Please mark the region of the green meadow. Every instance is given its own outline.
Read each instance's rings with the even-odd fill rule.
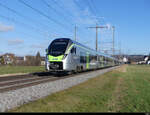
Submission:
[[[45,70],[44,66],[0,66],[0,75],[7,74],[23,73],[27,73],[38,72],[45,71]]]

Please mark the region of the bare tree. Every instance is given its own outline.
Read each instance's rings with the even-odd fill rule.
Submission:
[[[40,66],[41,64],[41,59],[40,52],[37,52],[37,54],[35,58],[35,64],[36,66]]]

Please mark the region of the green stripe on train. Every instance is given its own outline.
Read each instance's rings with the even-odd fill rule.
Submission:
[[[75,44],[73,44],[67,49],[66,54],[69,54],[70,51]]]
[[[48,55],[48,60],[51,62],[61,62],[64,56],[64,55],[59,56],[55,57],[55,56]]]
[[[68,49],[67,48],[66,54],[69,54],[70,51],[73,46],[76,46],[81,48],[87,51],[91,51],[90,50],[79,45],[73,43]]]
[[[89,53],[87,51],[86,56],[86,69],[89,69]]]

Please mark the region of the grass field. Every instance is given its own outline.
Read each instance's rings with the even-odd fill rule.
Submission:
[[[0,75],[7,74],[21,73],[28,73],[37,72],[44,71],[44,66],[0,66]]]
[[[97,77],[79,85],[63,91],[56,93],[53,94],[42,99],[24,105],[18,108],[16,108],[10,111],[11,112],[150,112],[150,66],[138,65],[125,65],[120,68],[113,71]]]

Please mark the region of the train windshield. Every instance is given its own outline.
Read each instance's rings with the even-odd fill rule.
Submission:
[[[64,54],[68,45],[68,41],[56,41],[52,42],[53,43],[49,46],[48,51],[49,49],[49,54],[53,56],[59,56]]]

